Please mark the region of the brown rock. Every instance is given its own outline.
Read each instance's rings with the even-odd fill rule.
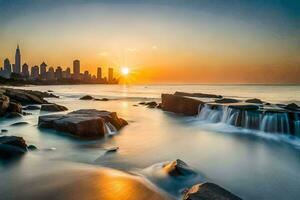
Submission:
[[[43,104],[41,107],[41,111],[56,112],[69,110],[64,106],[56,104]]]

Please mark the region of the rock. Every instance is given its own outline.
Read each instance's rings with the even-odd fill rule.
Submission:
[[[24,106],[23,110],[38,110],[41,108],[39,106],[33,105],[29,105],[25,107]]]
[[[297,104],[293,103],[291,103],[283,107],[286,109],[289,110],[296,110],[294,111],[300,110],[300,108]]]
[[[197,99],[190,98],[188,97],[175,95],[169,94],[163,94],[161,95],[162,101],[161,107],[163,111],[168,111],[180,114],[189,115],[189,116],[196,115],[198,114],[198,110],[200,105],[204,104],[203,102]]]
[[[64,132],[70,133],[71,135],[83,138],[97,138],[102,137],[108,133],[108,131],[106,127],[106,123],[109,123],[114,126],[116,130],[120,130],[123,127],[128,124],[126,121],[121,118],[118,118],[116,112],[101,111],[93,109],[84,109],[71,112],[65,115],[62,114],[39,116],[38,126],[42,128],[49,128]]]
[[[258,110],[259,108],[259,106],[251,104],[232,104],[234,105],[229,105],[228,107],[240,110]]]
[[[222,96],[220,95],[211,94],[199,93],[192,93],[180,92],[176,91],[174,94],[174,95],[181,96],[193,97],[204,98],[222,98]]]
[[[12,124],[9,126],[14,126],[27,125],[29,123],[27,122],[17,122]]]
[[[100,99],[96,98],[93,100],[98,101],[109,101],[109,99],[107,98],[102,98]]]
[[[8,130],[6,129],[1,129],[1,133],[8,132]]]
[[[117,152],[119,149],[119,147],[113,147],[108,149],[107,148],[106,153],[110,153]]]
[[[0,94],[0,116],[4,115],[6,112],[9,106],[10,101],[8,97],[4,95]]]
[[[24,116],[28,115],[32,115],[32,113],[26,112],[22,112],[22,115],[26,115]]]
[[[14,112],[22,114],[22,105],[18,103],[12,102],[11,103],[10,101],[9,106],[7,110],[7,112]]]
[[[244,102],[248,103],[261,104],[265,103],[259,99],[255,98],[252,99],[248,99]]]
[[[147,103],[145,102],[139,102],[140,105],[145,105]]]
[[[168,163],[167,163],[163,165],[163,169],[171,176],[185,176],[198,174],[190,168],[186,163],[179,159],[176,160]]]
[[[236,99],[234,99],[226,98],[222,98],[222,99],[215,100],[216,103],[236,103],[240,101]]]
[[[55,91],[52,90],[47,90],[47,92],[51,93]]]
[[[11,101],[17,102],[23,105],[34,104],[39,104],[48,103],[47,101],[42,98],[47,97],[48,97],[47,95],[41,92],[37,91],[24,90],[9,88],[5,88],[5,92],[4,94],[9,97]]]
[[[7,118],[18,118],[22,117],[22,114],[15,112],[12,112],[8,113],[4,116]]]
[[[28,150],[33,151],[38,150],[38,148],[37,147],[33,145],[29,145],[27,148]]]
[[[82,97],[81,96],[80,100],[93,100],[95,98],[89,95],[86,95]]]
[[[56,112],[69,110],[64,106],[56,104],[43,104],[41,107],[41,111]]]
[[[3,136],[1,137],[0,138],[0,158],[3,159],[8,159],[17,157],[23,155],[26,151],[27,153],[27,145],[25,141],[22,137],[12,136]]]
[[[148,108],[155,108],[157,105],[158,104],[154,101],[150,102],[145,103],[145,106],[146,104]]]
[[[162,104],[160,102],[157,106],[158,109],[161,109],[162,108]]]
[[[192,186],[186,193],[183,198],[183,200],[240,200],[242,199],[235,195],[221,187],[213,183],[212,183],[206,182],[208,183],[199,184]]]

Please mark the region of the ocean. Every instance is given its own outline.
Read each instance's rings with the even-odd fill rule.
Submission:
[[[133,106],[142,101],[160,101],[161,93],[174,93],[175,91],[219,94],[228,97],[245,99],[255,97],[271,103],[300,103],[300,85],[290,85],[286,86],[276,85],[269,86],[265,85],[58,85],[56,86],[28,86],[19,88],[44,91],[51,90],[60,97],[47,100],[68,107],[69,111],[87,108],[114,111],[129,122],[127,126],[113,136],[94,141],[80,141],[67,136],[63,136],[51,130],[39,129],[37,125],[38,116],[49,113],[38,111],[32,111],[33,115],[24,116],[20,121],[28,121],[28,125],[16,127],[9,126],[17,120],[7,119],[0,121],[1,129],[7,129],[9,134],[24,137],[28,144],[33,144],[44,151],[33,152],[25,156],[21,161],[8,165],[0,164],[0,179],[6,182],[0,181],[0,195],[9,198],[12,192],[18,192],[22,194],[22,187],[28,187],[36,177],[43,180],[48,171],[69,170],[63,166],[106,167],[137,174],[144,177],[159,189],[175,198],[180,199],[180,190],[190,184],[179,180],[172,180],[166,184],[161,182],[155,174],[155,164],[180,159],[195,169],[201,176],[196,182],[204,179],[219,184],[244,199],[249,200],[257,199],[288,200],[298,199],[300,195],[300,139],[286,135],[265,133],[261,131],[255,131],[238,128],[222,123],[211,123],[198,117],[186,117],[141,106]],[[99,98],[108,97],[111,101],[83,101],[78,99],[87,94]],[[119,147],[119,151],[114,154],[106,155],[104,148]],[[55,176],[47,187],[54,187],[59,176]],[[43,193],[43,188],[39,188],[36,192]],[[61,163],[65,163],[60,168]]]

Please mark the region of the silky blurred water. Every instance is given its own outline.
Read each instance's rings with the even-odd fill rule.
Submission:
[[[9,125],[17,120],[0,120],[1,129],[8,129],[7,135],[18,135],[24,137],[28,144],[35,144],[41,151],[31,152],[18,162],[7,165],[0,165],[0,180],[2,180],[5,172],[5,179],[13,185],[18,183],[25,174],[33,174],[39,176],[44,173],[58,169],[57,165],[48,163],[67,162],[75,166],[83,164],[108,167],[141,174],[147,177],[142,170],[154,164],[179,158],[195,168],[205,179],[223,186],[244,199],[298,199],[300,195],[300,143],[298,139],[239,129],[223,124],[211,124],[201,121],[195,117],[184,117],[165,112],[158,109],[150,109],[143,106],[132,106],[141,101],[155,100],[160,101],[160,93],[172,93],[176,91],[211,93],[234,97],[247,98],[254,97],[274,103],[300,102],[300,86],[259,86],[247,85],[239,86],[229,85],[225,86],[217,85],[145,85],[132,86],[111,85],[66,85],[62,86],[32,86],[24,88],[44,91],[53,90],[55,95],[59,95],[60,99],[50,99],[48,100],[68,107],[69,111],[86,108],[92,108],[116,112],[130,123],[116,135],[95,141],[80,141],[50,130],[41,129],[37,128],[37,119],[40,114],[49,114],[34,110],[32,115],[25,116],[18,121],[26,121],[30,124],[14,127]],[[179,187],[175,181],[165,184],[153,181],[155,185],[172,195],[179,198],[179,192],[173,189]],[[98,101],[82,101],[78,98],[87,94],[100,98],[105,97],[114,99],[106,102]],[[120,147],[119,152],[105,155],[105,148]],[[34,173],[30,167],[31,163],[43,163],[43,159],[45,163],[34,167]],[[5,192],[0,186],[0,194]],[[26,162],[26,168],[21,167]],[[14,188],[8,191],[18,190]]]

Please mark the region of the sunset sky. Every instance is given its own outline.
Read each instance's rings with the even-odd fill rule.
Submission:
[[[131,69],[130,77],[133,83],[300,83],[300,1],[295,0],[166,0],[65,0],[0,0],[0,59],[1,65],[7,56],[13,64],[16,44],[19,43],[23,61],[30,65],[38,65],[44,61],[50,66],[72,67],[72,60],[77,59],[81,60],[82,71],[87,69],[94,74],[97,67],[102,66],[106,69],[109,65],[117,69],[123,66],[127,66]]]

